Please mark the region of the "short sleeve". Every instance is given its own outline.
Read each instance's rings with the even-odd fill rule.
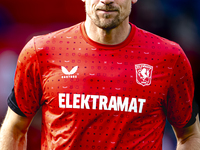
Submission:
[[[17,104],[19,108],[25,116],[30,117],[35,115],[40,106],[40,100],[42,96],[42,92],[40,78],[39,64],[37,58],[37,56],[34,44],[34,39],[33,37],[26,45],[21,52],[18,59],[14,82],[14,91]]]
[[[194,93],[194,87],[193,76],[191,66],[188,59],[187,58],[182,49],[180,49],[180,54],[179,52],[178,58],[175,65],[173,69],[173,72],[171,77],[170,86],[168,92],[167,111],[167,117],[169,121],[174,127],[181,128],[186,126],[191,121],[193,114],[193,108],[192,108]]]

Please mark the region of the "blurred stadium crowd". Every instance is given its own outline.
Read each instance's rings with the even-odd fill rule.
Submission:
[[[13,86],[13,81],[17,58],[21,50],[26,43],[28,41],[34,36],[48,33],[59,29],[64,28],[85,20],[84,3],[80,0],[69,1],[65,0],[47,1],[49,0],[0,0],[0,121],[1,123],[7,109],[7,98]],[[144,29],[176,42],[179,43],[184,50],[191,63],[194,75],[195,87],[195,99],[199,105],[200,95],[200,52],[200,0],[139,0],[137,4],[133,6],[130,21],[140,28]],[[40,111],[35,118],[30,128],[28,135],[28,150],[40,150],[40,126],[41,122]],[[163,144],[163,150],[175,150],[176,141],[170,125],[167,122]]]

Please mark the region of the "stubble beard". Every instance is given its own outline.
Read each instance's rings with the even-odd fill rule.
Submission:
[[[118,9],[118,14],[114,17],[113,17],[109,14],[103,14],[103,16],[102,17],[98,16],[97,12],[95,10],[93,15],[91,12],[91,14],[86,12],[89,17],[94,24],[98,27],[104,30],[111,30],[117,27],[129,16],[131,11],[126,16],[122,17],[121,18],[120,13]]]
[[[125,13],[127,12],[120,12],[120,9],[112,5],[100,6],[95,7],[93,11],[91,11],[87,12],[87,7],[85,4],[85,10],[87,15],[93,23],[94,24],[98,27],[104,30],[110,30],[119,26],[125,19],[129,17],[130,13],[131,13],[132,7],[131,2],[130,4],[130,8],[127,9],[129,9],[129,13],[128,11],[127,14],[123,15],[120,13]],[[98,10],[116,11],[119,13],[114,17],[110,15],[112,14],[103,14],[103,16],[99,16],[97,13]]]
[[[114,18],[110,18],[110,15],[109,14],[105,14],[104,13],[103,18],[101,18],[96,14],[94,15],[97,17],[93,18],[90,17],[95,25],[104,30],[110,30],[117,27],[118,26],[119,26],[122,21],[121,20],[119,17],[119,15],[115,16]]]

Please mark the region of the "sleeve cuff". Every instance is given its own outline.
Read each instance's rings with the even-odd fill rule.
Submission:
[[[186,128],[192,125],[196,122],[196,117],[199,112],[199,108],[198,105],[194,99],[193,101],[193,107],[192,105],[193,109],[193,111],[191,117],[191,118],[188,123],[183,127]]]
[[[8,106],[16,113],[21,116],[26,117],[26,116],[20,109],[17,104],[14,91],[14,89],[13,87],[12,91],[7,100]]]

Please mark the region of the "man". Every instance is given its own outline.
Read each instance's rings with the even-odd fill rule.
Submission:
[[[191,69],[190,65],[185,55],[180,47],[175,43],[140,29],[129,23],[129,15],[131,11],[131,3],[135,4],[137,0],[84,0],[86,8],[86,21],[72,27],[65,29],[46,35],[33,38],[24,48],[19,57],[16,71],[14,88],[12,93],[8,99],[9,108],[3,124],[1,128],[1,150],[10,149],[25,149],[26,145],[26,133],[33,117],[39,108],[42,107],[42,130],[41,149],[46,150],[71,149],[69,150],[86,149],[106,150],[119,149],[155,149],[157,150],[162,149],[162,140],[166,118],[167,117],[174,129],[178,142],[178,150],[198,150],[200,145],[199,121],[196,113],[192,107],[193,92],[194,88]]]

